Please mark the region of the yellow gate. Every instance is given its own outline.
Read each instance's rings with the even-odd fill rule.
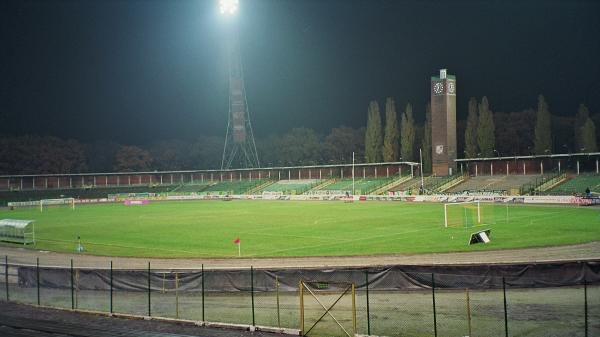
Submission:
[[[327,318],[331,319],[332,323],[341,329],[340,336],[354,337],[356,333],[356,311],[355,286],[353,283],[324,281],[307,281],[301,280],[299,285],[300,311],[300,327],[302,336],[307,336],[312,332],[316,332],[316,328],[321,327],[326,330],[328,328],[323,325],[327,325]],[[336,335],[332,330],[328,330],[321,332],[329,336]],[[348,296],[350,301],[352,302],[348,304]]]

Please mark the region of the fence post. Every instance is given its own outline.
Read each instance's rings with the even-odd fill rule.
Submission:
[[[431,276],[432,290],[432,300],[433,312],[434,332],[434,336],[437,337],[437,324],[436,309],[435,290],[435,281],[434,274],[433,272]]]
[[[252,313],[252,325],[255,326],[255,313],[254,300],[254,296],[253,277],[253,267],[252,265],[250,270],[251,272],[251,295]]]
[[[465,288],[466,301],[467,319],[468,336],[472,336],[472,330],[471,313],[470,302],[469,289],[467,288]]]
[[[278,327],[281,328],[280,317],[280,303],[279,290],[279,286],[278,277],[276,274],[276,280],[275,278],[276,286],[276,290],[277,308],[277,315]]]
[[[148,268],[147,272],[148,282],[148,290],[147,288],[148,294],[148,315],[150,318],[151,314],[151,266],[149,261],[148,263]]]
[[[5,256],[5,280],[6,296],[6,300],[8,303],[9,299],[9,293],[8,276],[8,258],[6,254]]]
[[[39,262],[39,257],[37,257],[36,260],[36,265],[37,287],[37,304],[39,307],[40,303],[40,281]]]
[[[205,279],[204,266],[202,263],[201,270],[202,276],[201,280],[202,290],[202,320],[204,323],[205,319]]]
[[[74,284],[73,265],[73,259],[71,259],[70,262],[70,275],[71,281],[70,279],[71,293],[71,305],[73,311],[75,309],[74,292]]]
[[[370,335],[371,335],[370,323],[370,313],[369,294],[369,279],[368,270],[365,270],[366,286],[366,305],[367,325],[367,334]]]
[[[506,289],[505,277],[502,277],[503,293],[503,299],[504,311],[505,331],[505,336],[507,337],[509,336],[508,331],[508,325],[507,308]]]
[[[113,311],[113,263],[111,259],[110,264],[110,312],[112,315]]]
[[[179,319],[179,293],[178,295],[179,289],[179,281],[178,272],[176,272],[175,275],[175,288],[176,306],[176,319]]]
[[[587,281],[584,277],[584,310],[585,330],[585,337],[588,337],[588,310],[587,291]]]

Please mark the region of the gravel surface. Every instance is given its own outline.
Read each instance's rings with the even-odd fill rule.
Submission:
[[[405,254],[338,257],[263,258],[216,259],[196,258],[176,259],[113,257],[97,256],[82,254],[57,253],[20,248],[4,247],[0,246],[0,256],[7,255],[10,263],[35,264],[38,257],[41,265],[52,266],[70,266],[70,259],[74,260],[74,267],[108,267],[112,260],[114,268],[146,268],[149,260],[153,269],[199,269],[202,264],[209,269],[248,268],[252,265],[256,268],[299,268],[322,267],[349,267],[372,266],[404,265],[478,264],[515,263],[554,262],[561,261],[594,260],[600,259],[600,242],[592,242],[584,244],[538,248],[449,253]]]
[[[128,319],[104,316],[93,314],[37,307],[36,306],[11,303],[0,301],[0,326],[3,317],[14,318],[24,322],[30,322],[32,326],[49,321],[60,325],[71,326],[74,331],[73,336],[80,336],[77,332],[79,327],[84,324],[92,329],[102,328],[109,333],[114,330],[116,336],[118,331],[131,330],[131,336],[145,336],[157,333],[174,334],[186,336],[225,337],[271,337],[290,336],[288,335],[258,331],[253,332],[240,330],[202,327],[191,324],[186,324],[137,319]],[[85,330],[80,334],[87,336]]]

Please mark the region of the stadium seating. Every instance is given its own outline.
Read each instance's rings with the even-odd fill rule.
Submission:
[[[259,192],[281,192],[284,194],[301,194],[307,191],[321,182],[317,179],[304,179],[302,180],[280,180],[264,188]]]
[[[578,176],[574,176],[562,184],[558,185],[549,192],[552,194],[565,194],[569,195],[576,194],[583,194],[588,187],[591,191],[596,193],[600,193],[600,175],[580,175]]]
[[[59,189],[37,190],[9,191],[0,191],[0,205],[5,206],[8,202],[15,201],[26,201],[57,198],[77,198],[81,199],[85,198],[89,199],[100,198],[106,198],[109,194],[126,193],[144,193],[148,192],[153,193],[162,193],[171,191],[176,186],[170,185],[159,185],[155,186],[132,186],[110,187],[101,187],[81,189],[77,188],[71,189]]]
[[[408,192],[410,194],[417,194],[420,189],[421,185],[421,177],[416,176],[409,180],[390,189],[390,190],[395,192],[400,191]],[[434,188],[442,183],[448,179],[447,177],[429,176],[423,178],[423,185],[426,191]]]
[[[471,177],[467,179],[462,183],[448,190],[449,193],[458,193],[467,192],[480,194],[493,193],[509,193],[519,191],[524,185],[533,184],[538,180],[545,177],[541,175],[497,175],[493,176],[481,176]]]
[[[391,177],[389,178],[377,178],[355,179],[354,184],[355,194],[367,194],[381,186],[386,184],[396,177]],[[327,191],[333,191],[352,192],[352,186],[353,182],[352,179],[340,179],[331,184],[325,186],[320,190]]]
[[[232,181],[214,182],[205,187],[200,193],[207,194],[245,194],[249,190],[265,182],[264,180],[234,180]]]

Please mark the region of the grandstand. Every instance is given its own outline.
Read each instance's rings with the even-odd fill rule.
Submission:
[[[354,194],[368,194],[373,191],[382,186],[387,184],[397,177],[391,177],[387,178],[377,178],[355,179],[354,182]],[[338,179],[332,183],[325,186],[318,190],[323,191],[327,191],[331,192],[335,191],[343,193],[353,193],[353,179]]]
[[[467,179],[462,183],[448,190],[447,192],[452,193],[488,194],[519,194],[523,186],[528,185],[534,185],[536,181],[546,176],[540,175],[495,175],[493,176],[473,176]]]
[[[0,206],[6,206],[8,202],[23,201],[30,201],[44,199],[69,198],[84,199],[91,199],[106,198],[109,194],[130,193],[164,193],[172,190],[177,186],[169,185],[158,185],[154,186],[132,186],[110,187],[79,188],[67,189],[30,190],[0,191]]]
[[[271,184],[256,192],[258,193],[265,192],[280,192],[283,194],[288,194],[293,195],[302,194],[316,186],[321,183],[321,180],[315,179],[301,179],[299,180],[280,180]]]
[[[257,179],[253,180],[236,180],[230,181],[214,182],[210,184],[200,191],[201,193],[210,194],[217,194],[221,195],[230,194],[245,194],[250,190],[264,183],[266,180],[260,180]]]
[[[421,179],[421,177],[416,176],[411,179],[398,185],[391,188],[390,191],[397,192],[406,192],[409,194],[418,194],[420,190],[422,181],[423,179],[423,186],[426,191],[430,191],[434,190],[438,186],[440,186],[443,182],[448,180],[448,177],[428,176]]]
[[[571,177],[563,183],[557,186],[550,190],[550,194],[583,194],[588,187],[592,193],[600,193],[600,175],[579,175],[577,176],[573,176]]]

